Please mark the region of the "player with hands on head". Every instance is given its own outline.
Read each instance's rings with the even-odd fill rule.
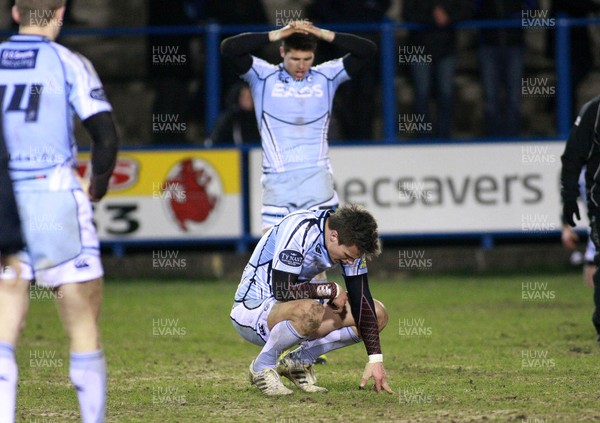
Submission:
[[[235,329],[246,340],[263,348],[250,366],[250,379],[265,395],[287,395],[293,393],[281,381],[280,375],[286,377],[304,392],[327,392],[326,388],[317,386],[313,365],[315,358],[332,350],[363,342],[367,350],[368,360],[359,385],[363,388],[372,377],[375,390],[392,393],[385,371],[379,333],[387,325],[388,315],[383,304],[373,298],[369,290],[367,260],[379,254],[380,250],[376,220],[367,210],[355,205],[345,205],[336,210],[298,211],[288,215],[263,235],[245,268],[235,296],[230,316]],[[344,278],[346,289],[334,282],[313,280],[315,275],[338,266]],[[298,348],[286,353],[283,352],[299,344]]]
[[[364,38],[349,34],[321,29],[308,20],[291,21],[286,27],[267,32],[245,33],[227,38],[221,43],[221,51],[238,75],[250,85],[254,102],[257,122],[261,136],[263,157],[262,166],[262,227],[263,233],[286,215],[297,210],[335,209],[339,201],[334,188],[328,143],[328,131],[335,92],[342,83],[357,75],[375,54],[378,49],[374,43]],[[313,66],[318,40],[330,43],[348,52],[345,56]],[[280,43],[279,52],[282,62],[275,66],[255,56],[253,52],[273,42]]]
[[[36,285],[53,290],[62,322],[70,341],[69,375],[77,393],[82,422],[99,423],[104,422],[106,395],[106,364],[100,340],[99,319],[103,287],[103,270],[90,200],[99,201],[106,194],[118,152],[118,138],[112,116],[112,108],[105,95],[102,84],[91,63],[84,57],[55,42],[60,31],[65,10],[65,0],[17,0],[11,14],[19,25],[19,33],[0,44],[0,103],[7,149],[10,156],[9,166],[26,247],[20,254],[21,277],[15,280],[12,265],[0,278],[0,411],[0,422],[14,423],[18,373],[15,350],[28,310],[30,282],[35,280]],[[93,173],[85,193],[75,171],[77,147],[73,131],[73,118],[76,113],[92,138],[91,157]]]
[[[563,223],[572,227],[576,227],[576,220],[580,220],[580,214],[577,200],[580,195],[580,174],[585,166],[585,194],[590,225],[590,238],[595,248],[594,262],[595,266],[593,277],[594,292],[593,296],[595,308],[592,317],[592,321],[597,333],[597,340],[600,344],[600,273],[599,269],[600,259],[600,160],[600,96],[596,96],[582,107],[569,134],[561,160],[562,164],[561,173],[561,185],[562,215]]]

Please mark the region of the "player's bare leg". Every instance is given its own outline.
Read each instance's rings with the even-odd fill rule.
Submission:
[[[315,334],[309,337],[309,340],[312,340],[325,337],[330,333],[344,327],[351,327],[356,334],[358,334],[358,330],[354,321],[349,304],[347,303],[343,312],[338,314],[329,304],[325,308],[324,316],[322,322]],[[377,316],[379,332],[380,332],[386,327],[388,320],[388,315],[384,305],[378,300],[374,299],[375,311]]]
[[[299,366],[294,363],[284,359],[277,361],[279,355],[288,356],[283,352],[297,344],[315,334],[323,320],[325,313],[325,308],[320,302],[310,299],[286,302],[278,303],[274,305],[269,315],[267,322],[269,327],[272,327],[271,336],[273,336],[273,331],[277,329],[284,324],[292,327],[301,338],[297,338],[292,341],[285,344],[280,342],[278,345],[281,349],[277,351],[278,355],[270,358],[275,358],[277,365],[276,369],[279,374],[288,378],[301,390],[307,392],[327,392],[327,389],[316,386],[316,377],[312,369],[312,364]]]
[[[11,423],[15,421],[16,391],[17,391],[18,371],[15,355],[15,348],[24,327],[29,304],[29,281],[18,278],[7,280],[0,280],[0,396],[0,422]]]
[[[327,304],[324,308],[323,319],[317,330],[309,336],[307,341],[303,342],[300,347],[281,358],[277,369],[296,384],[296,380],[307,380],[309,385],[315,385],[316,377],[312,368],[312,364],[316,358],[330,351],[358,343],[361,339],[358,334],[359,333],[351,313],[350,305],[346,303],[345,310],[340,313]],[[383,304],[379,300],[374,300],[380,333],[388,323],[388,315]]]
[[[318,327],[322,319],[324,311],[322,305],[312,300],[297,300],[284,303],[277,303],[272,307],[267,320],[270,333],[266,342],[259,354],[250,366],[250,379],[265,395],[288,395],[292,393],[281,381],[279,375],[275,369],[278,358],[282,352],[306,339],[308,335],[314,332]]]
[[[328,360],[327,356],[324,354],[315,359],[315,364],[326,364]],[[321,272],[323,273],[318,274],[313,280],[325,282],[327,282],[327,276],[326,272]]]
[[[267,320],[270,333],[266,343],[258,356],[252,363],[250,369],[250,380],[264,393],[268,395],[287,395],[293,392],[285,387],[281,381],[278,373],[275,369],[277,365],[278,358],[282,352],[304,340],[318,328],[323,317],[324,309],[321,304],[313,300],[297,300],[288,302],[277,303],[272,307]]]
[[[88,282],[67,284],[62,285],[57,289],[59,310],[62,321],[70,340],[70,374],[71,380],[76,388],[83,422],[103,422],[104,418],[106,394],[106,366],[104,356],[101,349],[98,322],[102,300],[103,286],[103,279],[99,278]]]
[[[254,368],[255,371],[260,371],[267,368],[273,368],[276,366],[278,357],[282,352],[291,347],[298,344],[310,336],[315,333],[321,323],[324,313],[324,307],[317,301],[307,299],[284,302],[279,302],[273,305],[268,317],[267,322],[270,332],[268,340],[256,360]]]

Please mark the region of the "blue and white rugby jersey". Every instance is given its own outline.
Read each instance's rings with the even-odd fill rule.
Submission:
[[[334,95],[340,84],[350,79],[345,69],[341,58],[326,62],[311,68],[302,80],[296,81],[285,69],[283,64],[275,65],[253,56],[253,64],[249,71],[240,77],[250,84],[254,101],[255,111],[262,141],[263,157],[263,173],[273,173],[318,166],[330,168],[328,149],[328,130]]]
[[[91,63],[84,57],[44,37],[35,35],[16,35],[0,45],[0,106],[4,111],[4,129],[10,160],[9,166],[16,191],[49,189],[58,190],[76,188],[78,184],[73,175],[72,168],[76,160],[77,148],[73,132],[73,119],[75,112],[82,121],[102,111],[111,111],[111,106],[107,100],[101,83]]]
[[[267,298],[273,296],[271,278],[273,269],[279,270],[298,275],[298,282],[304,282],[309,281],[320,273],[337,266],[338,263],[332,262],[325,246],[325,222],[331,211],[327,210],[322,211],[299,211],[289,214],[273,227],[261,238],[244,270],[241,280],[235,295],[235,303],[243,302],[247,308],[252,309],[258,307]],[[343,276],[361,275],[367,273],[366,259],[360,257],[352,265],[342,264],[341,269]]]

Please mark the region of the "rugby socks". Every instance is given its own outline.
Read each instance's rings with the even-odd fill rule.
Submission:
[[[18,370],[14,352],[14,347],[10,344],[4,342],[0,342],[0,422],[5,423],[13,423],[15,419],[16,394],[17,390]]]
[[[254,365],[254,371],[259,372],[268,368],[275,368],[276,366],[279,355],[289,348],[302,342],[306,337],[301,336],[293,327],[289,319],[276,324],[271,331],[268,339],[261,352],[256,359]]]
[[[290,357],[295,360],[300,361],[306,365],[311,365],[320,356],[330,351],[351,345],[360,342],[361,340],[354,332],[351,327],[344,327],[333,331],[321,338],[316,339],[303,342],[299,348],[290,353]]]
[[[80,407],[81,416],[83,423],[104,423],[106,392],[106,365],[104,356],[102,350],[97,351],[82,353],[71,353],[70,358],[70,378],[76,390]]]

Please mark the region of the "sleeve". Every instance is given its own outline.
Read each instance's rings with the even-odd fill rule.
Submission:
[[[83,124],[90,134],[92,138],[91,154],[92,170],[92,175],[89,190],[92,199],[99,200],[106,194],[111,176],[116,162],[119,142],[111,112],[100,112],[84,120]]]
[[[8,169],[8,163],[9,159],[3,134],[1,107],[0,109],[0,254],[14,254],[24,247],[23,237],[22,237],[20,220]]]
[[[325,299],[334,300],[338,295],[341,289],[336,283],[324,282],[315,283],[307,282],[298,283],[298,275],[273,269],[272,272],[272,289],[274,297],[279,301],[286,301],[304,299]]]
[[[373,57],[377,51],[377,47],[375,43],[365,38],[350,34],[336,32],[332,44],[350,52],[343,58],[344,67],[349,75],[352,77],[356,76],[360,69],[366,65]]]
[[[569,134],[561,160],[562,164],[561,173],[561,198],[563,202],[575,201],[579,195],[579,178],[583,165],[587,162],[589,154],[593,144],[594,134],[599,108],[600,100],[596,100],[585,105],[581,110]]]
[[[84,121],[91,116],[101,112],[111,112],[112,108],[107,98],[102,84],[93,66],[89,60],[83,56],[69,51],[62,51],[61,57],[65,65],[66,81],[70,87],[69,96],[69,102],[81,120]]]
[[[221,42],[221,53],[231,64],[236,72],[240,75],[244,74],[249,71],[253,63],[252,56],[250,53],[270,43],[268,32],[260,32],[258,33],[244,33],[227,38]]]
[[[370,294],[367,272],[361,274],[352,276],[344,275],[345,282],[352,314],[360,335],[364,343],[368,355],[378,354],[382,353],[380,342],[379,331],[374,302],[371,293]]]

